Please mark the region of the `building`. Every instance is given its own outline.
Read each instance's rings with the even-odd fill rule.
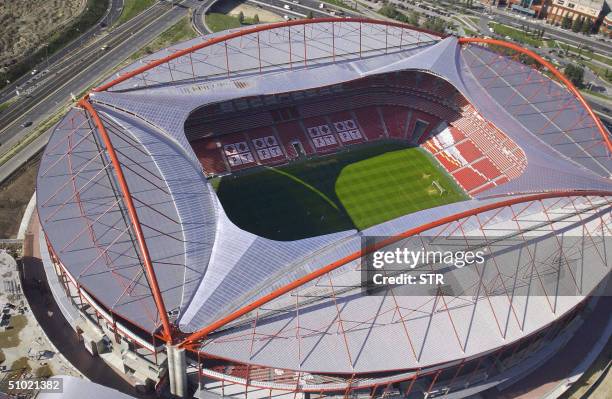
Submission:
[[[611,146],[609,134],[576,89],[556,70],[550,71],[557,81],[497,50],[517,51],[541,64],[536,54],[497,40],[447,37],[392,22],[355,19],[314,19],[259,26],[197,38],[150,55],[119,72],[78,102],[55,128],[43,156],[37,180],[37,209],[42,228],[44,263],[55,299],[87,349],[138,385],[183,396],[308,397],[469,396],[488,389],[501,389],[533,372],[571,338],[607,280],[610,248],[601,241],[610,234]],[[415,149],[442,177],[424,189],[436,201],[452,188],[462,196],[438,206],[391,216],[366,227],[340,223],[333,225],[313,209],[275,201],[300,179],[292,178],[273,191],[260,180],[251,191],[240,191],[252,175],[295,165],[309,167],[385,143]],[[452,285],[398,293],[393,287],[376,296],[362,289],[361,256],[392,246],[418,251],[432,245],[487,249],[483,270],[468,267],[443,269]],[[299,183],[303,193],[325,205],[336,203],[324,189]],[[249,224],[238,213],[258,201],[262,217]],[[368,203],[388,200],[377,195],[381,187],[355,191],[375,195]],[[223,181],[237,184],[231,196],[222,195]],[[281,207],[304,217],[278,211]]]
[[[548,4],[547,0],[509,0],[506,5],[514,11],[533,17],[540,18],[545,18]]]
[[[544,18],[546,15],[547,6],[549,5],[549,0],[481,0],[481,4],[482,3],[489,6],[497,6],[499,7],[504,6],[507,8],[511,8],[513,11],[530,16],[540,18]]]
[[[612,13],[609,12],[604,18],[604,19],[600,27],[600,33],[609,36],[612,34]]]
[[[552,24],[560,25],[565,17],[569,17],[572,21],[578,18],[584,18],[590,20],[595,26],[599,25],[604,17],[610,10],[609,6],[605,0],[578,0],[574,1],[564,0],[552,0],[547,15],[547,21]]]

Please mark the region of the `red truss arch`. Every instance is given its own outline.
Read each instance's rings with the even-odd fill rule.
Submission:
[[[458,39],[460,44],[486,44],[495,45],[510,49],[519,53],[526,55],[550,71],[577,99],[586,110],[595,123],[600,133],[606,144],[609,154],[612,153],[612,142],[606,129],[596,115],[591,107],[571,81],[566,77],[552,64],[534,52],[515,44],[495,39],[481,38],[463,37]]]
[[[293,290],[351,262],[359,259],[363,256],[397,242],[401,240],[449,223],[490,211],[512,206],[517,204],[530,203],[548,199],[573,197],[606,196],[612,195],[611,191],[557,191],[518,197],[497,202],[444,217],[432,222],[412,228],[369,247],[351,254],[310,273],[283,286],[222,318],[202,329],[191,334],[185,338],[180,345],[191,348],[211,333],[283,295],[289,293]]]

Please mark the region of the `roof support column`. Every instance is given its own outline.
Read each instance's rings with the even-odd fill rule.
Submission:
[[[167,345],[167,355],[168,373],[170,388],[170,393],[175,396],[181,398],[186,398],[188,393],[187,377],[186,364],[185,349],[178,348],[178,345]]]

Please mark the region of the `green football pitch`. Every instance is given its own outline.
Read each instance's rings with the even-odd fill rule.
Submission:
[[[400,142],[389,142],[356,146],[347,151],[317,158],[299,161],[278,167],[269,167],[252,169],[213,180],[213,185],[230,220],[243,229],[264,237],[277,240],[294,240],[356,228],[361,230],[388,220],[420,210],[463,200],[468,197],[426,151],[420,148],[411,148]]]

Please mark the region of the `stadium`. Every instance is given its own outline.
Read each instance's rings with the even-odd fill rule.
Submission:
[[[391,22],[343,18],[299,20],[244,28],[197,38],[147,56],[112,76],[74,105],[55,128],[43,155],[37,181],[37,204],[45,269],[55,300],[87,349],[138,386],[181,396],[292,397],[466,397],[489,389],[501,390],[531,373],[563,347],[605,292],[608,275],[611,181],[610,135],[578,91],[553,65],[530,51],[498,40],[447,36]],[[363,260],[374,251],[390,248],[476,248],[486,252],[484,265],[449,270],[438,264],[420,264],[415,270],[441,271],[455,282],[450,288],[436,286],[405,293],[389,287],[373,295],[362,287]]]

